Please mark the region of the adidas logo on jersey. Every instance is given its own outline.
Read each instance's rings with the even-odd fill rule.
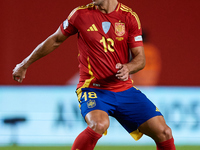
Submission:
[[[89,27],[90,28],[86,30],[88,31],[98,31],[97,26],[96,28],[95,24],[91,24],[93,25]]]

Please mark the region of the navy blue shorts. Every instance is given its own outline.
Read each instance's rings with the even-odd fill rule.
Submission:
[[[156,106],[139,90],[133,87],[129,89],[121,92],[114,92],[105,90],[90,88],[81,88],[82,92],[79,98],[80,107],[82,116],[85,118],[86,114],[91,111],[94,110],[101,110],[107,112],[109,116],[116,118],[121,125],[130,133],[138,129],[139,126],[151,118],[155,116],[162,115]]]

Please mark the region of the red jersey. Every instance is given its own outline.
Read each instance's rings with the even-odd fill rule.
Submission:
[[[132,82],[130,78],[126,81],[122,81],[116,78],[116,74],[118,70],[116,68],[116,64],[119,63],[124,64],[129,62],[129,48],[133,48],[139,46],[143,46],[141,34],[142,34],[140,21],[136,13],[134,12],[128,7],[120,3],[119,2],[117,8],[112,12],[108,14],[103,13],[95,6],[91,4],[84,6],[78,7],[71,12],[66,21],[63,22],[60,27],[63,34],[69,36],[78,33],[78,43],[79,57],[78,55],[79,64],[80,78],[78,83],[77,88],[84,88],[86,87],[103,89],[112,91],[117,92],[125,90],[132,87]]]

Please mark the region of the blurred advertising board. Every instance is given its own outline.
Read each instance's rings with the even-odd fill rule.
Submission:
[[[78,101],[75,92],[76,86],[0,86],[0,146],[12,144],[27,145],[71,145],[78,134],[86,128],[86,124],[80,113]],[[164,116],[167,123],[172,129],[175,141],[176,144],[185,145],[200,145],[200,87],[139,87],[140,90],[157,106]],[[136,142],[132,138],[120,125],[112,116],[110,119],[110,127],[108,130],[108,134],[100,139],[98,143],[100,145],[150,145],[154,144],[153,140],[146,136],[143,136],[140,140]]]

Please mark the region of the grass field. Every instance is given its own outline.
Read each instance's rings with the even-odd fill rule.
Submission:
[[[156,150],[156,147],[154,146],[98,146],[93,150]],[[16,147],[0,147],[0,150],[70,150],[70,147],[18,147],[14,146]],[[177,145],[176,150],[200,150],[200,146],[178,146]]]

